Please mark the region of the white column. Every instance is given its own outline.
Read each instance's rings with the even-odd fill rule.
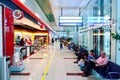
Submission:
[[[116,11],[117,9],[117,19],[116,32],[120,34],[120,9],[119,11],[120,4],[120,0],[117,0],[116,4],[117,2],[116,6],[117,5]],[[120,49],[119,51],[120,46],[120,42],[117,41],[116,44],[116,63],[120,65]]]
[[[88,41],[88,47],[87,45],[89,51],[90,49],[90,31],[87,32],[88,34],[87,38],[88,37],[87,41],[88,39],[87,43]]]
[[[88,50],[94,49],[93,48],[93,30],[89,30],[91,31],[88,31]]]
[[[116,44],[115,46],[116,42],[112,37],[111,39],[111,59],[114,63],[115,61],[116,56],[115,58],[116,54],[115,55],[116,52]],[[112,0],[112,20],[116,20],[116,0]],[[113,24],[112,22],[111,29],[111,33],[115,33],[116,29],[116,22],[114,22]]]

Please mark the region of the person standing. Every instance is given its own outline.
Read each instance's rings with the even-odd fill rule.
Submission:
[[[52,46],[54,43],[54,38],[52,38]]]
[[[19,45],[21,46],[25,46],[25,42],[23,37],[20,41]]]
[[[60,41],[60,49],[63,49],[63,43],[64,42]]]

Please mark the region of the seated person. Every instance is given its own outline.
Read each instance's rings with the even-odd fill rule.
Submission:
[[[100,57],[95,60],[93,59],[89,60],[89,61],[85,67],[83,69],[83,75],[82,76],[84,77],[89,75],[91,70],[92,69],[97,67],[100,66],[106,65],[108,63],[108,59],[105,52],[103,50],[100,55]]]
[[[96,59],[96,54],[95,56],[94,50],[90,50],[90,54],[88,56],[87,60],[95,59],[94,60]]]
[[[84,52],[83,50],[83,52],[78,55],[80,56],[78,56],[76,61],[73,63],[78,63],[80,60],[84,58],[86,60],[88,56],[88,52]]]
[[[78,51],[77,56],[78,56],[76,61],[73,63],[78,63],[78,62],[82,57],[83,53],[83,49],[80,45]]]
[[[97,58],[94,52],[94,50],[90,50],[90,52],[88,56],[84,54],[84,56],[82,57],[82,59],[81,58],[78,64],[81,67],[80,63],[81,64],[81,60],[83,64],[82,64],[82,68],[86,65],[87,65],[87,62],[92,59],[92,60],[95,60]],[[84,64],[84,65],[83,65]]]
[[[76,56],[78,56],[78,54],[79,54],[81,50],[80,46],[75,46],[74,49]]]
[[[79,65],[81,70],[84,68],[86,60],[87,59],[86,56],[83,56],[78,63],[78,67]]]

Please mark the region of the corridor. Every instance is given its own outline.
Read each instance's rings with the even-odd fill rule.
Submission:
[[[25,69],[21,72],[17,74],[15,73],[14,75],[12,72],[11,76],[11,80],[96,80],[92,77],[94,76],[85,77],[81,77],[82,70],[81,72],[78,65],[73,63],[74,60],[75,62],[76,57],[74,53],[73,52],[69,50],[65,47],[64,48],[60,50],[59,46],[59,42],[55,42],[54,45],[52,45],[46,46],[39,51],[32,55],[28,57],[24,61],[25,65]]]

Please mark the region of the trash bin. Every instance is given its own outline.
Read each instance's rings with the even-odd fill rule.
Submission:
[[[0,65],[0,80],[10,80],[10,57],[9,56],[7,57],[0,57],[0,63],[3,65]]]
[[[10,80],[10,56],[7,56],[6,59],[6,74],[7,80]]]

